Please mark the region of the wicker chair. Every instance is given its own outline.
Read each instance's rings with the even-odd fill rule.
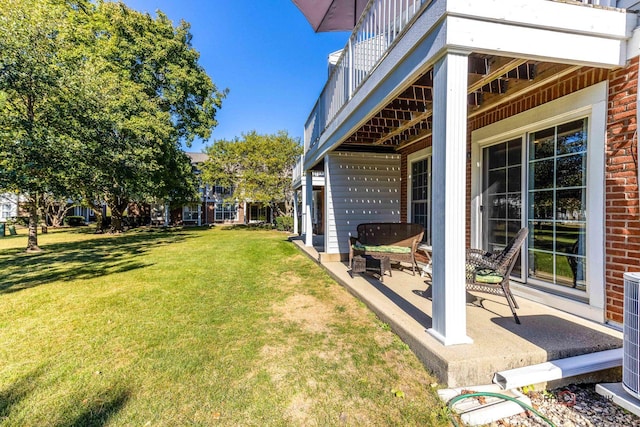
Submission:
[[[509,288],[509,277],[517,259],[521,248],[528,234],[528,228],[522,228],[503,250],[491,253],[476,249],[468,249],[466,255],[466,290],[483,292],[503,296],[506,298],[515,320],[517,324],[521,324],[515,310],[519,307]]]

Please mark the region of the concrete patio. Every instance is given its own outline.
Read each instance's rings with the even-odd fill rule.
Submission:
[[[407,344],[424,364],[441,382],[451,387],[470,386],[490,383],[495,372],[531,365],[561,358],[622,347],[622,333],[612,328],[577,317],[516,296],[520,307],[518,312],[522,325],[516,324],[504,297],[478,293],[467,293],[467,333],[474,343],[449,346],[444,346],[425,330],[431,327],[432,302],[430,298],[430,281],[428,277],[413,276],[410,268],[402,270],[394,268],[392,277],[385,275],[383,283],[373,274],[355,274],[352,279],[346,262],[324,261],[316,248],[306,247],[301,239],[293,238],[292,242],[311,258],[320,264],[339,283],[361,300]],[[597,373],[591,378],[581,378],[580,381],[620,381],[618,369]],[[322,240],[318,239],[313,242],[319,248]],[[565,384],[578,379],[564,379]]]

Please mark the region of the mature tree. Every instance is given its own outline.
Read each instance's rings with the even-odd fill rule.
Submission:
[[[181,150],[182,142],[189,144],[196,137],[207,139],[216,124],[215,115],[226,92],[219,92],[198,61],[199,55],[191,45],[190,26],[184,22],[175,27],[163,13],[157,12],[157,18],[128,9],[123,3],[99,2],[95,14],[96,37],[93,63],[98,71],[97,101],[100,106],[89,151],[97,170],[87,188],[86,197],[105,201],[112,211],[112,231],[119,231],[123,211],[130,202],[142,202],[155,199],[195,199],[197,189],[189,160]]]
[[[182,22],[175,27],[165,15],[158,11],[157,18],[131,10],[122,3],[79,0],[0,0],[0,191],[17,191],[27,197],[30,215],[29,250],[37,250],[37,223],[43,195],[56,198],[64,196],[96,206],[105,201],[112,210],[113,230],[119,230],[123,211],[129,203],[171,198],[186,199],[195,197],[196,186],[188,159],[181,150],[182,143],[190,144],[195,137],[207,139],[216,123],[215,116],[227,91],[220,92],[198,63],[199,55],[192,46],[189,24]]]
[[[283,215],[292,215],[293,207],[292,171],[302,151],[299,141],[291,137],[285,130],[274,134],[260,135],[255,130],[231,141],[223,140],[215,141],[213,145],[205,148],[209,158],[203,165],[203,180],[208,183],[221,185],[234,190],[231,197],[271,206],[278,216]],[[284,212],[280,208],[281,202],[286,206]]]
[[[60,227],[63,225],[64,219],[71,210],[75,208],[78,204],[69,204],[67,197],[55,197],[51,194],[44,194],[42,199],[43,203],[44,222],[51,225],[53,227]]]
[[[39,0],[0,0],[0,191],[17,191],[26,197],[29,215],[29,234],[27,251],[38,251],[37,228],[44,194],[63,195],[66,191],[66,173],[72,167],[65,149],[78,144],[76,112],[83,110],[79,105],[83,97],[77,90],[79,86],[76,77],[76,70],[83,68],[82,57],[73,54],[76,28],[82,21],[86,6],[85,1]]]

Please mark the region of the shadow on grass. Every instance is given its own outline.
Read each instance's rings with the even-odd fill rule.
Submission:
[[[118,413],[126,404],[130,397],[130,392],[126,390],[118,390],[115,394],[106,399],[97,399],[93,403],[85,405],[80,414],[72,420],[65,422],[59,426],[72,427],[98,427],[106,425],[112,417]]]
[[[131,232],[115,236],[107,236],[86,241],[62,243],[53,243],[46,246],[42,253],[28,254],[19,249],[0,251],[0,294],[7,294],[61,280],[65,281],[91,278],[138,269],[151,265],[139,257],[153,247],[172,244],[185,240],[190,234],[182,231],[151,230]]]
[[[73,427],[71,426],[97,427],[106,425],[110,419],[122,409],[128,401],[131,393],[127,389],[122,389],[117,388],[109,388],[104,391],[110,395],[107,397],[95,397],[91,403],[81,403],[82,409],[78,414],[74,414],[64,421],[59,423],[60,426]],[[40,368],[19,379],[5,389],[0,390],[0,420],[6,421],[11,419],[13,408],[17,406],[24,400],[28,398],[31,393],[35,392],[38,386],[38,378],[44,374],[44,369]],[[69,408],[73,412],[77,412],[73,408]],[[54,418],[58,414],[50,414]]]
[[[43,375],[42,370],[37,370],[22,378],[21,378],[6,388],[7,389],[0,390],[0,420],[7,418],[11,413],[13,407],[17,405],[33,391],[35,390],[37,382],[37,378]]]

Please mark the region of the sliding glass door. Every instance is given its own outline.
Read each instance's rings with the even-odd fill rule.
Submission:
[[[482,208],[484,224],[483,243],[484,249],[490,252],[503,249],[506,245],[516,234],[522,226],[522,139],[518,138],[504,143],[494,145],[485,149],[484,160],[483,201]],[[518,261],[513,271],[514,276],[519,277],[521,268]]]
[[[490,251],[503,248],[521,227],[526,226],[530,229],[526,257],[516,264],[513,275],[531,285],[558,291],[564,290],[578,296],[586,290],[586,211],[587,119],[584,118],[522,135],[514,139],[483,148],[482,201],[483,249]]]
[[[529,134],[528,161],[529,177],[528,200],[528,224],[530,232],[528,260],[528,277],[583,291],[586,290],[585,276],[586,224],[586,184],[587,146],[586,119],[582,119]]]

